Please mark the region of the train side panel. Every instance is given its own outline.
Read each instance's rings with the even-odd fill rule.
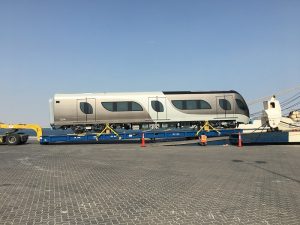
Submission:
[[[55,95],[50,106],[50,116],[53,111],[50,121],[54,126],[85,125],[113,123],[134,123],[138,124],[149,123],[164,123],[206,121],[235,121],[239,123],[248,123],[249,119],[249,110],[242,96],[238,93],[234,91],[230,92],[204,93],[189,93],[185,94],[179,93],[171,93],[165,94],[161,92],[135,93],[109,93],[87,94],[63,95]],[[122,111],[123,106],[138,107],[138,110],[126,110]],[[198,105],[201,99],[201,103],[210,107],[195,107],[195,101]],[[185,104],[184,108],[181,104]]]
[[[64,98],[54,97],[53,102],[53,107],[54,121],[53,125],[57,126],[60,125],[60,126],[67,125],[74,125],[78,124],[79,121],[78,120],[76,104],[76,99],[72,98]]]

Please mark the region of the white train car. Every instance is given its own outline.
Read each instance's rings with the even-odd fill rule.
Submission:
[[[87,129],[95,130],[102,129],[103,125],[107,123],[123,127],[131,127],[134,125],[141,127],[145,125],[169,126],[196,125],[200,125],[205,121],[209,121],[213,124],[227,126],[234,126],[237,124],[245,124],[249,122],[249,112],[247,104],[241,95],[235,91],[216,91],[202,92],[180,91],[178,92],[141,92],[119,93],[94,93],[72,94],[55,94],[53,98],[49,100],[50,106],[50,123],[53,128],[58,129],[62,129],[71,128],[76,131],[83,131]]]

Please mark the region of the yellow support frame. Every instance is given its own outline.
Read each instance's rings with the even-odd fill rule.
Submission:
[[[37,140],[40,141],[40,138],[43,134],[42,127],[40,125],[34,124],[8,124],[0,123],[0,129],[17,129],[15,130],[24,129],[30,129],[35,131],[37,136]]]
[[[220,132],[216,129],[207,121],[205,121],[205,123],[201,128],[201,129],[197,131],[196,136],[198,136],[201,131],[202,133],[203,129],[205,132],[210,132],[208,131],[212,130],[216,131],[220,136]]]
[[[112,128],[110,127],[109,123],[106,123],[106,125],[104,129],[99,133],[96,133],[96,137],[98,142],[99,137],[103,134],[108,130],[115,134],[119,139],[121,139],[120,135]]]

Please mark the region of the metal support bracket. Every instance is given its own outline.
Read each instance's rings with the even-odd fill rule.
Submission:
[[[218,135],[222,134],[216,129],[207,121],[206,120],[203,126],[202,126],[200,130],[197,131],[196,136],[199,136],[199,133],[203,132],[201,131],[210,132],[208,131],[212,130],[218,133]]]
[[[109,123],[106,123],[105,127],[100,133],[96,133],[96,138],[98,142],[100,136],[106,132],[108,130],[115,134],[119,139],[120,141],[121,137],[114,129],[110,127]]]

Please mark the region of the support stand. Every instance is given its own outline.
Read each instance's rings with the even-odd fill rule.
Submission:
[[[103,134],[108,130],[115,134],[119,139],[120,141],[121,138],[119,134],[112,128],[110,127],[109,123],[106,123],[105,127],[101,132],[96,134],[96,138],[98,142],[99,137]]]
[[[218,135],[222,134],[216,129],[207,121],[205,121],[205,123],[201,128],[201,129],[197,131],[196,136],[199,136],[199,133],[203,132],[201,131],[210,132],[208,131],[212,130],[218,133]]]

